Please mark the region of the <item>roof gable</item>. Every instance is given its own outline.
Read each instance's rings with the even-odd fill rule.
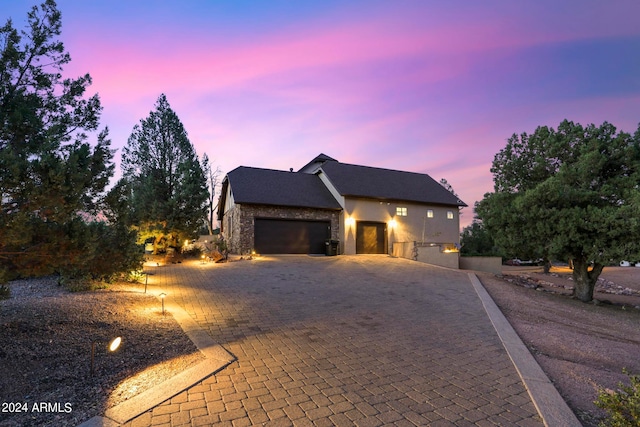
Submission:
[[[468,206],[428,175],[424,174],[341,163],[334,160],[329,160],[322,163],[321,170],[341,195],[347,197],[356,197],[435,204],[458,206]]]
[[[310,173],[314,173],[320,165],[327,161],[338,161],[328,156],[323,153],[321,153],[308,163],[304,167],[300,168],[298,172]]]
[[[240,166],[227,174],[228,183],[231,187],[235,203],[257,204],[328,209],[341,209],[341,207],[317,175]]]

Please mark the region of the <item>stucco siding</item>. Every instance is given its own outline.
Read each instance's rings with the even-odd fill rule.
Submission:
[[[502,272],[502,257],[467,257],[461,256],[459,264],[461,269],[470,270],[482,271],[500,275]]]
[[[459,212],[457,207],[432,206],[414,203],[400,202],[391,202],[350,198],[346,197],[344,204],[344,211],[342,221],[344,225],[344,231],[340,238],[343,243],[343,254],[356,254],[356,221],[369,221],[387,223],[388,246],[391,251],[394,242],[455,243],[459,243]],[[406,216],[397,215],[397,207],[406,208]],[[433,211],[433,217],[427,217],[427,210]],[[452,213],[453,219],[448,219],[448,212]]]
[[[438,246],[429,247],[431,246],[423,247],[419,246],[414,242],[398,242],[393,244],[393,256],[400,257],[439,266],[456,269],[459,269],[460,263],[460,257],[458,252],[445,252],[442,247]]]

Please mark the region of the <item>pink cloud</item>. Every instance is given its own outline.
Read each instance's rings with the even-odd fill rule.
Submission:
[[[496,22],[451,25],[423,28],[403,28],[397,22],[345,23],[341,27],[300,29],[294,34],[273,34],[248,43],[221,45],[221,41],[204,38],[169,44],[163,51],[149,47],[155,44],[153,37],[113,45],[104,34],[84,35],[75,44],[83,51],[74,53],[82,59],[82,65],[90,64],[97,85],[107,88],[114,98],[123,99],[148,88],[151,92],[194,89],[210,91],[242,86],[258,79],[312,69],[362,65],[366,66],[373,61],[416,56],[445,55],[448,61],[433,62],[427,73],[412,77],[416,79],[436,81],[465,70],[465,60],[452,58],[457,54],[469,53],[521,46],[550,41],[550,36],[531,35],[508,29]]]
[[[167,93],[170,103],[184,123],[196,148],[221,162],[224,173],[240,165],[287,169],[298,168],[321,151],[341,161],[429,173],[434,179],[447,178],[469,206],[493,188],[489,171],[492,158],[513,132],[532,131],[540,124],[556,125],[565,117],[583,122],[600,121],[616,110],[615,124],[633,132],[640,98],[601,98],[526,102],[494,99],[482,90],[482,76],[476,76],[478,63],[499,67],[504,58],[521,48],[606,36],[611,37],[638,33],[635,14],[624,14],[615,8],[619,3],[637,9],[636,3],[621,1],[615,5],[593,2],[572,12],[573,20],[567,21],[567,13],[551,14],[545,4],[514,5],[510,2],[499,2],[501,7],[480,7],[449,10],[447,16],[439,4],[377,6],[377,10],[342,17],[334,22],[325,16],[256,35],[248,32],[241,40],[227,40],[202,28],[183,28],[178,37],[150,26],[145,38],[117,37],[76,25],[69,48],[73,58],[70,68],[78,73],[90,72],[105,107],[105,117],[120,124],[115,142],[122,146],[134,124],[147,116],[160,92]],[[418,89],[427,86],[441,91],[431,99]],[[481,88],[469,94],[460,86]],[[412,64],[406,68],[393,68],[404,61]]]

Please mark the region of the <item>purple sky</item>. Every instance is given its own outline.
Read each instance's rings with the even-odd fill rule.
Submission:
[[[63,17],[62,40],[73,58],[64,75],[74,77],[89,71],[93,78],[91,93],[99,92],[104,108],[101,124],[109,127],[114,148],[124,147],[134,125],[147,116],[162,92],[184,124],[199,155],[206,153],[224,173],[240,165],[288,170],[297,169],[322,152],[342,162],[427,173],[437,180],[445,177],[469,207],[463,211],[462,226],[473,220],[473,204],[494,188],[490,168],[494,156],[513,133],[533,132],[538,125],[557,126],[564,118],[585,124],[609,121],[622,130],[634,133],[640,120],[640,4],[637,0],[431,1],[214,1],[58,0]],[[16,27],[22,28],[33,1],[4,0],[0,13],[1,25],[11,16]]]

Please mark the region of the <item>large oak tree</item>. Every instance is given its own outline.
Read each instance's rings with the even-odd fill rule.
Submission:
[[[574,296],[585,302],[592,300],[595,284],[604,266],[626,259],[640,260],[640,129],[633,135],[617,131],[613,125],[605,122],[600,126],[590,125],[585,127],[565,120],[555,129],[541,126],[532,134],[513,135],[508,141],[506,147],[496,154],[491,171],[494,176],[494,192],[486,195],[476,208],[477,213],[497,243],[508,253],[523,256],[540,256],[573,261]]]

